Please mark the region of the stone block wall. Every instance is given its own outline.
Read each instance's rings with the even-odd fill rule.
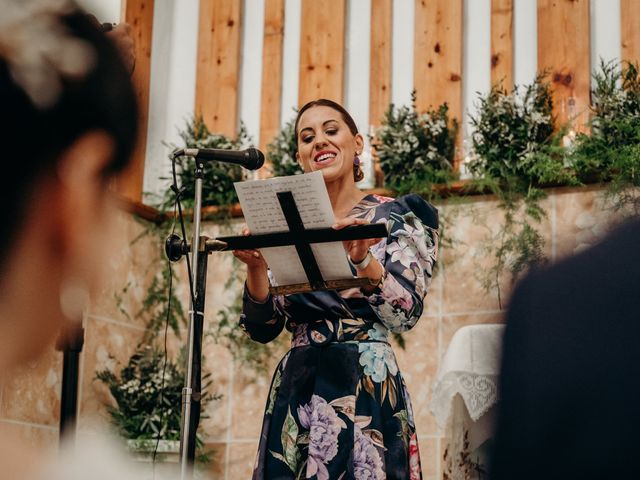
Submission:
[[[406,349],[395,348],[396,354],[411,395],[415,412],[425,478],[431,480],[442,478],[442,456],[447,443],[443,432],[438,428],[429,410],[431,387],[441,359],[455,331],[464,325],[501,322],[512,284],[509,278],[502,279],[501,302],[495,292],[487,293],[480,284],[480,275],[490,260],[481,248],[488,232],[495,232],[502,219],[496,200],[490,197],[473,197],[462,202],[450,201],[438,207],[448,222],[446,235],[452,240],[451,246],[442,248],[439,269],[427,298],[425,313],[414,329],[405,334]],[[108,426],[108,417],[104,405],[110,401],[106,388],[94,380],[96,370],[107,368],[120,370],[140,341],[144,330],[144,320],[137,315],[154,272],[159,246],[153,236],[141,236],[148,226],[123,212],[119,223],[124,243],[110,263],[111,272],[101,293],[94,301],[85,318],[86,338],[82,362],[78,435],[89,435]],[[264,407],[270,382],[270,375],[258,375],[235,363],[231,351],[206,336],[205,341],[205,364],[214,381],[212,390],[223,397],[209,405],[200,429],[207,445],[213,452],[208,474],[211,479],[224,480],[249,478],[254,461]],[[56,446],[61,375],[61,354],[52,348],[38,360],[3,379],[0,388],[0,427],[10,429],[35,446]],[[596,243],[615,220],[615,216],[605,206],[602,189],[595,187],[550,190],[544,205],[549,216],[541,224],[547,256],[554,261]],[[214,255],[210,259],[207,292],[206,321],[215,322],[216,311],[233,300],[236,293],[224,288],[233,267],[228,256]],[[185,267],[179,264],[178,270],[181,280],[174,288],[186,307],[188,298]],[[174,353],[184,341],[171,337],[169,350]],[[206,234],[213,236],[221,227],[207,222]],[[280,357],[274,354],[267,369],[272,372]],[[239,219],[230,226],[239,231]]]

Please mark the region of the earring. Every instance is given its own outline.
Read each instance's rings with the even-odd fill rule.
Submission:
[[[354,158],[353,163],[354,167],[358,167],[359,166],[361,162],[359,156],[356,155]]]
[[[59,296],[60,298],[60,307],[63,314],[66,318],[72,321],[77,321],[81,319],[84,312],[89,303],[89,292],[85,283],[77,279],[67,278],[61,283]]]

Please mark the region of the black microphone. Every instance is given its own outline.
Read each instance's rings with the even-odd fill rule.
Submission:
[[[192,157],[198,160],[215,161],[236,164],[250,170],[257,170],[263,166],[265,158],[263,153],[259,150],[255,148],[249,148],[241,151],[221,149],[201,148],[186,148],[174,152],[173,157],[178,157],[183,155]]]

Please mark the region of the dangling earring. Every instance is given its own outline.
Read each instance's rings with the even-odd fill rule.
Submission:
[[[66,318],[71,321],[77,321],[81,320],[84,312],[89,303],[89,292],[85,283],[76,278],[67,278],[61,283],[59,295],[61,311]]]
[[[355,182],[358,182],[364,178],[364,173],[361,168],[360,165],[361,165],[361,161],[359,157],[359,151],[354,158],[353,163],[353,174]]]

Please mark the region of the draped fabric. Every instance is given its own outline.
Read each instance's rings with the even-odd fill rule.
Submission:
[[[423,313],[423,301],[431,281],[438,250],[438,211],[415,194],[394,199],[369,194],[351,211],[350,216],[366,219],[370,222],[386,222],[389,235],[370,250],[385,269],[382,280],[371,294],[366,295],[359,289],[319,292],[270,297],[263,303],[254,302],[245,289],[240,325],[252,339],[265,343],[277,337],[284,328],[292,333],[292,347],[275,370],[267,401],[253,479],[368,479],[422,479],[417,437],[409,395],[388,339],[390,332],[403,332],[413,327]]]

